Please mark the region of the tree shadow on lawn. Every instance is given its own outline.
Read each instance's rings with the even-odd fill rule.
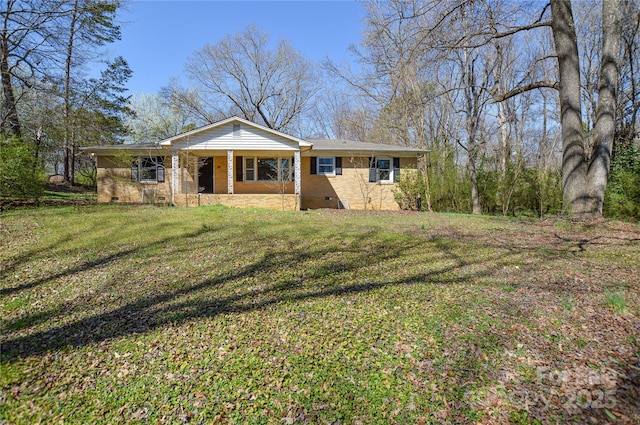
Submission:
[[[498,242],[483,255],[474,252],[465,257],[461,250],[465,241],[453,241],[446,238],[412,239],[391,242],[376,237],[375,230],[367,233],[331,240],[324,244],[311,244],[301,235],[296,243],[285,237],[283,243],[269,244],[269,235],[254,235],[267,250],[265,254],[233,271],[154,295],[143,297],[109,311],[98,311],[82,319],[23,336],[4,335],[0,356],[1,362],[10,362],[67,348],[78,347],[147,332],[168,325],[176,325],[200,318],[214,318],[221,315],[259,311],[280,303],[299,303],[311,300],[367,293],[386,288],[425,284],[444,285],[470,283],[497,276],[504,267],[527,257],[538,257],[542,261],[561,259],[562,255],[550,257],[537,249],[509,249]],[[76,274],[140,254],[150,247],[159,247],[178,241],[168,255],[189,255],[189,246],[195,243],[212,253],[228,244],[237,243],[234,232],[225,234],[228,240],[206,247],[198,237],[222,229],[205,226],[195,231],[162,239],[146,246],[121,251],[12,289],[17,291]],[[450,374],[449,383],[460,389],[475,381],[477,391],[491,384],[492,377],[472,343],[467,346],[456,341],[459,352],[454,353],[447,367]],[[45,312],[24,316],[6,325],[5,330],[24,329],[62,315],[99,308],[85,297],[74,306],[60,306]],[[469,341],[488,344],[481,349],[503,350],[513,342],[499,332],[491,331]],[[382,264],[396,267],[406,261],[408,271],[389,277],[389,273],[356,273]],[[536,313],[534,308],[524,310],[519,303],[509,303],[513,320]],[[619,389],[617,395],[628,404],[634,399],[630,385]],[[467,410],[466,394],[458,394],[453,405]],[[265,275],[283,277],[268,283],[256,281]],[[126,272],[113,278],[126,282]],[[254,284],[243,289],[249,277]],[[421,250],[426,253],[416,258],[415,253]],[[355,272],[358,279],[348,280]],[[282,270],[299,272],[282,274]]]
[[[364,233],[348,237],[346,242],[339,236],[322,247],[308,244],[302,247],[289,240],[288,246],[268,253],[261,259],[232,273],[158,295],[139,299],[113,310],[95,315],[64,325],[29,335],[6,340],[0,348],[2,358],[9,361],[67,347],[78,347],[105,340],[148,331],[169,323],[174,324],[200,317],[214,317],[221,314],[248,312],[261,309],[273,304],[342,295],[355,294],[393,286],[427,283],[444,284],[471,282],[495,275],[507,264],[523,255],[540,256],[549,261],[549,254],[524,247],[508,247],[501,243],[485,244],[492,256],[484,258],[478,255],[463,256],[455,251],[463,241],[461,235],[431,236],[427,241],[418,239],[392,244],[377,237],[374,229]],[[205,225],[197,230],[164,238],[146,245],[120,251],[40,279],[14,287],[0,289],[0,295],[6,295],[33,288],[46,283],[104,266],[145,252],[150,249],[163,247],[173,242],[185,242],[173,248],[169,255],[189,255],[193,240],[205,234],[218,232],[223,228]],[[437,251],[430,258],[440,256],[453,265],[437,269],[414,273],[407,277],[389,280],[372,278],[363,281],[337,285],[326,282],[326,278],[411,255],[422,246]],[[314,287],[309,287],[298,280],[289,278],[274,282],[265,289],[240,293],[225,297],[197,299],[199,292],[215,289],[267,271],[275,273],[282,267],[297,268],[303,271],[305,281],[324,281]],[[92,309],[91,297],[85,297],[84,304],[58,306],[5,323],[4,328],[9,331],[27,328],[65,314]],[[355,258],[348,259],[344,256],[327,260],[324,256],[346,250]],[[307,261],[322,259],[321,266],[309,272]],[[254,239],[262,239],[263,246],[269,246],[269,236],[254,235]],[[562,258],[557,251],[553,259]],[[301,233],[299,241],[307,241]]]
[[[35,257],[42,256],[52,252],[56,252],[60,249],[64,248],[66,244],[75,240],[86,233],[86,228],[72,232],[65,232],[62,237],[58,238],[54,241],[44,246],[36,245],[36,248],[27,249],[20,254],[8,258],[4,260],[0,260],[0,278],[6,278],[6,276],[24,264],[30,261]],[[38,285],[37,281],[31,284],[20,285],[19,287],[0,288],[0,296],[9,294],[24,289],[28,289]],[[6,231],[7,235],[2,235],[9,238],[13,232],[24,232],[23,224],[18,230]],[[90,213],[90,211],[84,209],[83,213]],[[68,220],[72,220],[75,216],[71,215]],[[73,226],[68,226],[70,227],[64,230],[73,229]],[[0,225],[0,232],[4,233],[2,228]]]
[[[210,227],[203,227],[190,233],[171,236],[147,245],[124,250],[93,260],[85,262],[76,266],[51,275],[15,286],[10,287],[0,288],[0,296],[4,296],[31,289],[54,280],[97,268],[108,265],[118,260],[126,258],[143,252],[154,247],[161,247],[168,243],[185,238],[194,238],[210,232],[214,232],[217,229]],[[17,268],[20,264],[25,262],[30,258],[35,255],[53,250],[67,242],[72,241],[76,236],[71,234],[42,249],[32,250],[18,256],[3,269],[3,274],[9,273]]]
[[[0,262],[0,279],[8,279],[8,275],[15,271],[20,266],[36,257],[48,252],[55,251],[59,248],[72,241],[79,233],[70,233],[46,246],[28,250],[12,258]],[[23,284],[13,287],[0,288],[0,296],[8,295],[25,289],[29,289],[39,285],[38,281]]]
[[[363,293],[391,286],[410,285],[425,283],[438,284],[449,284],[475,280],[493,274],[509,257],[502,255],[486,259],[475,272],[460,272],[461,268],[473,265],[474,261],[453,256],[447,247],[431,244],[431,249],[440,250],[449,265],[406,273],[397,279],[387,279],[379,275],[352,282],[345,280],[351,272],[413,255],[422,246],[420,241],[403,241],[392,246],[388,242],[378,239],[373,231],[355,237],[351,236],[348,243],[337,240],[322,246],[308,245],[304,247],[289,246],[268,252],[259,259],[233,272],[156,295],[144,297],[117,308],[47,330],[13,338],[9,337],[2,345],[2,360],[10,361],[68,347],[78,347],[106,340],[149,331],[167,324],[177,324],[200,317],[214,317],[224,314],[250,312],[283,302],[296,302],[327,297]],[[23,329],[73,311],[96,309],[92,304],[81,304],[25,316],[5,324],[5,329]],[[62,278],[136,254],[143,248],[136,248],[119,252],[25,285],[30,288],[55,279]],[[207,296],[212,293],[224,292],[225,285],[243,284],[243,280],[269,273],[276,276],[283,268],[298,272],[298,276],[289,275],[268,284],[262,283],[259,289],[249,288],[224,296]],[[185,236],[195,237],[212,229],[204,228]],[[171,240],[186,237],[181,234],[153,244],[164,244]],[[340,249],[345,255],[334,256]]]

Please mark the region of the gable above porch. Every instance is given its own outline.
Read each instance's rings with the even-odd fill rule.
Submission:
[[[226,152],[230,150],[249,151],[259,152],[264,151],[302,151],[311,149],[312,143],[243,119],[238,117],[232,117],[213,124],[163,140],[159,144],[167,149],[178,150],[201,151],[213,151]]]

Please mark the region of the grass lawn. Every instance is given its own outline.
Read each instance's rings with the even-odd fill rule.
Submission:
[[[586,224],[561,221],[526,222],[497,218],[421,213],[389,213],[342,211],[279,212],[215,207],[171,208],[92,205],[16,210],[0,214],[0,423],[220,423],[291,424],[562,423],[640,423],[640,225],[612,222]]]
[[[45,190],[43,195],[37,199],[28,199],[4,198],[0,197],[0,214],[6,209],[41,206],[39,207],[50,206],[85,206],[96,203],[97,199],[97,195],[88,189],[76,186],[72,189],[66,188],[62,189],[58,186],[52,185],[48,188],[54,190]]]

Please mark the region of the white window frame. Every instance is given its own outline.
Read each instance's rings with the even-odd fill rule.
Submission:
[[[292,157],[278,157],[256,156],[245,156],[243,159],[243,173],[244,181],[257,182],[281,182],[283,181],[288,182],[293,181],[293,172],[287,173],[290,174],[286,180],[283,180],[284,171],[283,166],[286,161],[288,161],[289,169],[291,170],[293,165],[293,161]],[[277,160],[277,178],[269,180],[259,180],[259,171],[258,173],[260,159],[265,160]],[[246,170],[253,171],[253,179],[248,178]],[[247,160],[252,160],[253,164],[253,168],[247,166]]]
[[[317,161],[316,166],[316,175],[334,176],[336,175],[335,158],[336,157],[317,157],[316,160]],[[322,164],[320,163],[324,160],[330,160],[331,165],[327,164]],[[330,166],[331,167],[331,171],[322,171],[323,166],[324,167],[328,167]]]
[[[393,158],[385,157],[376,157],[375,162],[376,160],[376,181],[383,183],[394,183],[394,177]],[[383,168],[379,168],[378,165],[379,161],[389,161],[389,169]],[[389,174],[389,179],[381,179],[381,170],[386,171],[388,170]]]

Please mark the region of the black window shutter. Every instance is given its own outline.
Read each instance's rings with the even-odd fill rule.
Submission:
[[[243,181],[243,157],[241,156],[236,156],[236,181],[241,182]]]
[[[393,158],[393,168],[394,178],[394,182],[398,182],[398,181],[400,174],[400,158]]]
[[[313,174],[317,174],[317,157],[310,157],[310,174],[315,175]]]
[[[338,175],[342,175],[342,157],[335,157],[335,174]]]
[[[158,156],[157,158],[156,156],[156,161],[157,167],[156,165],[157,171],[156,176],[157,182],[164,182],[165,180],[165,175],[164,158],[160,156]]]
[[[369,182],[376,182],[377,178],[376,165],[376,161],[375,157],[370,157],[369,161],[370,165],[369,172]]]
[[[293,157],[291,157],[291,159],[289,171],[290,180],[293,181],[295,180],[295,156]]]
[[[136,160],[137,161],[133,161],[131,168],[131,181],[138,181],[138,161]]]

